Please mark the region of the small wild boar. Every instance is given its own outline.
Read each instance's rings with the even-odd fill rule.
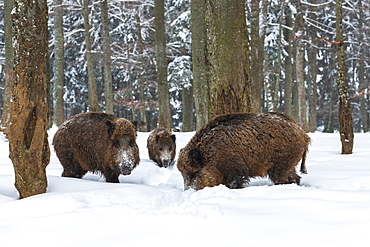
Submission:
[[[205,126],[198,130],[194,136],[179,155],[177,166],[183,177],[185,190],[191,187],[198,190],[207,187],[223,184],[230,188],[241,188],[247,183],[251,177],[262,176],[268,176],[275,184],[300,183],[300,176],[296,174],[295,167],[302,158],[301,172],[306,174],[305,161],[310,139],[303,129],[296,124],[294,120],[282,113],[264,113],[260,114],[246,113],[237,113],[218,116],[209,121]]]
[[[73,116],[67,120],[60,126],[53,139],[53,143],[56,154],[60,161],[64,169],[62,176],[67,177],[82,178],[88,171],[95,172],[99,172],[105,176],[107,182],[119,183],[119,174],[129,175],[134,168],[139,164],[140,160],[138,147],[136,143],[136,133],[131,122],[123,118],[118,118],[111,114],[90,112],[88,113],[83,113]]]
[[[150,159],[157,163],[158,166],[167,168],[173,165],[176,153],[176,138],[174,134],[170,131],[164,128],[157,128],[152,131],[147,140],[147,146]]]

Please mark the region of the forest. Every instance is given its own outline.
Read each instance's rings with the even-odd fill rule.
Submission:
[[[145,122],[143,131],[150,130],[157,126],[158,120],[160,84],[158,78],[156,47],[155,1],[151,0],[132,1],[124,0],[48,0],[48,55],[48,90],[50,123],[56,123],[57,105],[62,104],[62,120],[78,113],[91,110],[112,111],[116,116]],[[281,111],[287,113],[298,121],[300,112],[304,112],[304,120],[300,119],[299,124],[307,126],[306,130],[312,132],[316,131],[333,132],[339,130],[338,109],[337,74],[338,68],[336,26],[336,3],[332,0],[247,0],[245,12],[249,46],[251,79],[261,78],[260,88],[251,93],[258,93],[259,102],[256,111]],[[193,80],[192,55],[191,0],[164,0],[164,18],[166,74],[171,113],[172,127],[186,131],[195,130],[197,116],[192,95]],[[369,132],[370,108],[369,60],[370,28],[369,23],[370,13],[368,0],[345,0],[343,4],[343,32],[346,57],[345,61],[346,75],[354,127],[354,132]],[[6,55],[10,52],[6,48],[6,22],[4,17],[9,13],[4,3],[12,1],[0,0],[0,90],[1,114],[6,108]],[[90,104],[91,82],[96,93],[97,103],[94,110]],[[184,115],[184,101],[190,102],[190,114]],[[112,110],[108,109],[107,96],[112,93]],[[190,127],[184,128],[183,123],[185,118],[191,121]],[[299,80],[303,81],[304,91],[299,93]],[[111,92],[104,89],[111,78]],[[303,107],[297,102],[304,99]]]

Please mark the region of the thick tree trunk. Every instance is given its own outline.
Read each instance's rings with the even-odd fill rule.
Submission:
[[[345,58],[346,60],[345,52],[343,32],[342,19],[342,0],[336,0],[336,39],[338,47],[338,75],[337,82],[339,98],[339,115],[340,133],[340,137],[342,145],[342,154],[351,154],[352,152],[354,140],[353,127],[353,123],[351,111],[351,104],[348,90],[348,86],[347,82],[346,73]]]
[[[23,198],[46,192],[47,182],[45,169],[49,162],[50,156],[49,146],[47,137],[48,115],[46,97],[46,62],[48,42],[47,35],[47,24],[48,12],[46,0],[14,0],[14,6],[12,15],[13,27],[14,61],[14,73],[12,77],[13,85],[12,89],[11,112],[11,124],[7,130],[8,138],[9,136],[10,157],[13,163],[15,172],[15,186],[19,192],[20,198]]]
[[[64,121],[64,74],[64,42],[63,19],[63,5],[62,7],[63,0],[53,0],[54,16],[54,26],[55,40],[54,49],[55,57],[55,61],[54,80],[53,78],[54,86],[54,123],[59,127]]]
[[[172,120],[170,104],[169,89],[167,79],[167,65],[166,42],[165,28],[164,13],[164,0],[154,0],[155,30],[156,54],[157,73],[158,91],[159,114],[158,121],[158,126],[170,129],[172,126]]]
[[[104,87],[105,108],[105,112],[109,113],[113,113],[113,103],[112,82],[111,59],[110,39],[109,30],[108,6],[108,2],[107,0],[103,0],[101,1],[102,23],[102,28],[103,50],[103,65]]]
[[[206,0],[206,6],[207,40],[207,59],[209,63],[210,78],[210,101],[209,110],[212,116],[229,113],[240,112],[249,112],[252,110],[251,101],[251,88],[250,75],[249,52],[245,13],[245,0]]]
[[[5,82],[3,100],[4,100],[3,105],[3,109],[1,122],[2,128],[7,128],[9,124],[10,118],[10,103],[12,83],[11,81],[12,75],[13,58],[12,35],[12,26],[11,13],[14,2],[14,0],[4,0],[4,19],[5,53]]]
[[[208,110],[209,98],[209,86],[208,65],[206,51],[206,43],[207,45],[206,37],[205,14],[205,0],[192,0],[190,4],[191,4],[191,20],[192,42],[192,52],[193,74],[193,87],[194,99],[196,115],[196,128],[199,129],[208,122],[209,116]]]
[[[94,70],[94,66],[92,54],[92,44],[90,35],[91,25],[89,21],[89,7],[88,0],[84,0],[83,5],[84,3],[83,12],[84,20],[85,32],[86,54],[87,65],[88,81],[88,99],[89,111],[94,112],[100,111],[100,109],[97,94],[97,89],[95,75]]]

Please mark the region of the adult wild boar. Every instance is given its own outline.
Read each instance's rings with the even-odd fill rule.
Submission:
[[[159,167],[168,167],[173,165],[176,153],[176,138],[174,134],[170,131],[164,128],[157,128],[152,131],[147,140],[147,146],[150,159],[157,163]]]
[[[198,190],[207,187],[223,184],[230,188],[241,188],[247,183],[251,177],[262,176],[268,176],[275,184],[300,183],[300,178],[295,171],[296,164],[302,159],[301,172],[306,174],[305,159],[310,139],[303,129],[297,125],[293,119],[281,113],[264,113],[260,114],[246,113],[237,113],[217,116],[199,130],[181,152],[177,162],[177,166],[183,177],[185,190],[191,187]]]
[[[95,172],[99,172],[105,176],[107,182],[119,183],[119,174],[129,175],[133,169],[137,166],[140,160],[138,147],[136,143],[136,133],[132,124],[127,120],[123,118],[118,118],[111,114],[90,112],[88,113],[82,113],[71,117],[62,124],[56,133],[53,140],[54,149],[64,169],[62,176],[67,177],[82,178],[88,171]]]

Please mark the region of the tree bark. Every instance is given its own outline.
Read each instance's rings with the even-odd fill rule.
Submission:
[[[64,55],[64,41],[63,18],[63,5],[62,7],[63,0],[53,0],[54,14],[54,26],[55,40],[54,49],[55,57],[55,61],[54,80],[53,78],[54,86],[54,123],[59,127],[64,121],[64,97],[63,99],[64,93],[64,62],[65,64]]]
[[[362,0],[358,1],[359,21],[359,27],[358,37],[360,45],[358,70],[359,86],[360,108],[361,123],[362,129],[365,133],[370,131],[369,120],[369,113],[367,112],[366,91],[366,90],[369,86],[368,82],[365,79],[365,51],[364,42],[365,44],[364,37],[365,30],[364,25],[365,19],[363,6],[362,4]]]
[[[288,42],[288,46],[285,48],[287,53],[284,64],[285,69],[284,92],[284,111],[287,115],[292,116],[292,106],[293,96],[292,92],[293,86],[293,65],[292,61],[293,57],[293,45],[294,36],[292,31],[288,29],[284,29],[284,36],[285,38]],[[291,27],[293,26],[292,14],[290,9],[289,8],[285,8],[286,13],[285,24],[286,26]]]
[[[191,4],[191,20],[192,42],[192,53],[193,75],[193,87],[194,99],[196,115],[196,128],[199,129],[208,122],[209,116],[208,110],[209,98],[209,78],[208,71],[209,71],[207,58],[206,51],[206,43],[207,45],[206,36],[205,11],[205,0],[192,0],[190,4]]]
[[[12,94],[12,98],[10,106],[11,112],[11,124],[7,130],[9,138],[10,156],[14,166],[15,174],[15,186],[19,192],[20,198],[23,198],[46,192],[47,182],[46,173],[45,169],[49,162],[50,156],[49,146],[47,137],[48,115],[46,97],[46,58],[48,54],[47,49],[48,45],[47,32],[48,9],[46,0],[14,0],[14,6],[11,17],[13,22],[14,66]]]
[[[210,100],[209,111],[212,116],[229,113],[242,112],[251,112],[251,86],[249,56],[249,49],[245,13],[245,0],[206,0],[206,7],[207,45],[207,59],[210,65],[209,67],[210,75],[209,81],[210,91]]]
[[[354,140],[353,127],[353,123],[351,111],[351,104],[348,90],[348,86],[347,82],[346,73],[345,58],[346,60],[345,52],[343,32],[342,19],[342,0],[336,0],[336,41],[338,48],[338,74],[337,83],[339,99],[339,127],[340,137],[342,145],[342,154],[351,154],[352,152]]]
[[[3,109],[1,123],[3,129],[7,128],[9,124],[10,118],[10,103],[12,83],[11,81],[12,75],[13,58],[12,35],[12,26],[11,13],[14,2],[14,0],[4,0],[4,25],[5,59],[5,81],[4,92],[3,101],[4,99],[3,105]]]
[[[186,132],[194,130],[193,129],[193,108],[194,102],[193,98],[192,87],[187,87],[189,88],[183,87],[182,88],[182,120],[183,124],[182,131]]]
[[[164,0],[154,0],[154,12],[155,18],[154,22],[155,26],[155,39],[157,72],[158,92],[159,113],[158,122],[158,126],[170,129],[172,126],[172,120],[170,104],[169,89],[167,79],[167,64],[166,41],[165,27],[164,14]]]
[[[260,25],[260,20],[261,16],[264,16],[264,9],[260,10],[260,0],[252,0],[250,4],[251,6],[251,11],[250,15],[251,23],[251,45],[251,80],[252,102],[252,111],[256,113],[261,112],[262,108],[262,96],[263,80],[264,48],[264,44],[265,34]]]
[[[100,109],[97,94],[97,89],[95,75],[94,70],[94,66],[92,54],[92,44],[91,40],[90,31],[92,27],[89,21],[89,2],[88,0],[84,0],[83,12],[85,29],[85,33],[86,53],[87,66],[88,80],[88,102],[89,108],[88,110],[92,112],[96,112],[100,111]]]
[[[103,66],[104,88],[105,108],[105,112],[109,113],[113,113],[113,103],[112,82],[111,59],[110,39],[109,30],[108,6],[108,1],[106,0],[102,0],[101,3],[102,20],[102,24],[103,54]]]
[[[304,73],[304,52],[305,52],[303,40],[304,30],[304,26],[303,14],[300,1],[296,1],[297,6],[296,27],[296,33],[295,35],[297,40],[295,64],[296,66],[296,77],[298,93],[298,111],[299,115],[298,122],[303,129],[308,132],[307,110],[306,101],[306,93]]]

